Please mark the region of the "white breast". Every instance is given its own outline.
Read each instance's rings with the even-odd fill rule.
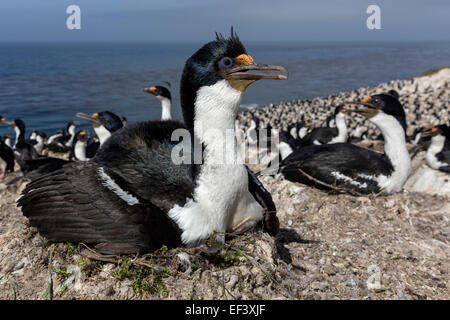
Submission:
[[[428,165],[432,168],[438,170],[440,167],[448,165],[446,164],[441,162],[436,158],[436,154],[442,151],[443,148],[445,143],[445,137],[442,135],[438,135],[434,137],[433,137],[431,141],[431,143],[428,149],[427,150],[426,157],[426,161]]]
[[[94,131],[95,131],[99,139],[100,145],[101,147],[105,142],[111,135],[111,133],[102,125],[98,127],[94,127]]]
[[[234,126],[237,110],[240,104],[242,93],[230,87],[226,81],[222,80],[214,85],[200,88],[197,94],[197,99],[195,103],[195,113],[194,130],[196,139],[205,145],[204,161],[197,178],[197,186],[194,192],[193,199],[188,199],[184,207],[176,206],[170,210],[168,214],[178,225],[182,231],[182,242],[189,246],[197,244],[200,240],[205,239],[215,232],[222,234],[233,229],[233,225],[249,217],[249,221],[239,229],[244,230],[262,219],[262,209],[259,205],[255,205],[253,197],[249,196],[248,187],[248,174],[237,147]]]
[[[86,142],[77,141],[74,148],[74,152],[76,159],[81,161],[85,161],[87,160],[86,155]]]

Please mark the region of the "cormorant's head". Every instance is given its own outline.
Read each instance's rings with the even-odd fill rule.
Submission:
[[[400,123],[406,133],[406,118],[404,110],[401,104],[398,99],[398,94],[392,94],[392,92],[396,93],[396,91],[392,90],[390,92],[386,93],[369,96],[364,98],[360,101],[346,102],[348,104],[359,105],[356,109],[345,108],[345,112],[355,112],[361,114],[366,117],[370,120],[381,114],[389,115],[393,117]]]
[[[250,84],[260,79],[287,79],[287,71],[284,67],[264,65],[255,63],[252,57],[248,55],[242,43],[232,29],[231,32],[231,37],[226,39],[222,35],[216,34],[216,40],[208,43],[201,48],[186,61],[182,76],[181,83],[180,94],[184,120],[188,127],[193,128],[194,117],[199,112],[218,112],[235,114],[240,103],[241,95]],[[206,106],[210,101],[215,101],[215,110],[209,110],[210,106]],[[270,74],[263,71],[279,71],[285,74]],[[200,104],[204,104],[206,109],[197,110]]]
[[[79,118],[89,121],[95,129],[101,126],[105,127],[111,133],[116,131],[123,127],[123,124],[120,117],[113,113],[109,111],[103,111],[105,112],[95,113],[91,115],[88,115],[84,113],[78,113],[75,115]]]
[[[301,121],[297,123],[297,130],[299,130],[303,128],[304,127],[308,127],[312,124],[309,121],[305,120],[301,120]]]
[[[25,123],[20,119],[16,119],[13,124],[13,126],[18,128],[20,131],[24,133],[25,131]]]
[[[170,91],[166,88],[162,86],[151,86],[153,87],[145,88],[144,87],[143,91],[154,95],[155,96],[159,99],[161,100],[165,98],[171,100],[171,96]]]
[[[336,107],[333,115],[335,117],[340,113],[344,111],[344,110],[348,108],[346,105],[340,105]]]
[[[423,137],[434,137],[441,136],[445,138],[450,139],[450,127],[446,125],[439,125],[427,129],[423,131]]]
[[[39,136],[44,139],[48,137],[47,136],[45,132],[41,131],[34,131],[36,132],[36,136]]]
[[[395,90],[391,90],[387,92],[387,94],[392,96],[393,97],[398,100],[399,98],[399,93]]]
[[[85,130],[81,130],[77,132],[76,137],[76,141],[85,142],[86,142],[89,137],[86,131]]]

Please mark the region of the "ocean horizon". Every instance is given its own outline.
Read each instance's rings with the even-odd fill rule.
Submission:
[[[77,112],[91,113],[109,110],[126,117],[130,123],[145,120],[158,120],[161,115],[160,102],[155,97],[142,92],[142,88],[170,82],[173,101],[172,114],[175,119],[182,119],[179,101],[179,82],[184,63],[202,44],[196,43],[99,42],[0,42],[0,114],[10,120],[21,118],[27,124],[27,135],[33,129],[52,134],[74,118]],[[245,41],[247,52],[259,63],[283,65],[289,70],[289,81],[258,81],[247,89],[242,102],[242,110],[297,99],[307,99],[355,89],[393,80],[412,78],[427,70],[450,64],[450,42],[250,42]],[[0,134],[14,134],[13,129],[1,125]],[[80,119],[80,128],[90,129],[90,125]]]

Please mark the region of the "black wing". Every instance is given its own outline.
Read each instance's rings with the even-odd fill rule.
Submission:
[[[41,234],[53,241],[59,242],[63,241],[80,242],[95,245],[101,252],[114,254],[136,252],[143,252],[160,248],[163,244],[170,247],[180,245],[180,231],[173,221],[167,217],[167,211],[176,204],[183,205],[193,192],[193,181],[190,176],[189,166],[178,166],[169,161],[173,145],[169,140],[171,132],[176,125],[162,127],[158,123],[146,122],[125,127],[112,135],[101,149],[96,158],[88,162],[75,162],[64,165],[61,169],[39,178],[28,185],[19,201],[23,214],[29,218],[31,225],[37,227]]]
[[[22,171],[27,169],[26,168],[26,163],[25,161],[39,158],[40,156],[32,145],[28,143],[23,140],[19,140],[14,148],[14,152],[15,158],[21,168]]]
[[[45,146],[46,149],[52,152],[57,153],[64,153],[69,152],[73,149],[70,147],[68,147],[59,143],[54,142],[50,144]]]
[[[320,127],[314,129],[303,138],[301,144],[302,146],[306,146],[313,145],[315,140],[322,144],[326,144],[330,142],[333,138],[334,137],[338,135],[338,129],[334,127],[330,128],[331,127]]]
[[[437,160],[443,163],[450,165],[450,150],[448,151],[444,151],[446,150],[442,151],[437,154],[436,155]]]
[[[96,154],[99,149],[100,145],[99,141],[95,141],[97,142],[91,142],[87,144],[86,151],[86,157],[89,159],[94,158]]]
[[[185,203],[187,197],[191,197],[194,188],[193,169],[191,165],[176,165],[172,160],[172,149],[179,142],[171,141],[172,132],[176,129],[185,129],[184,125],[175,121],[149,121],[126,126],[115,133],[107,140],[93,160],[98,163],[107,166],[111,171],[120,176],[124,188],[166,210],[172,208],[175,203],[181,205]]]
[[[381,174],[388,176],[392,173],[393,169],[392,165],[386,156],[372,151],[349,144],[340,144],[334,144],[305,147],[287,157],[280,165],[281,171],[286,179],[314,186],[323,189],[330,189],[304,175],[299,169],[315,179],[326,184],[338,187],[345,190],[350,190],[368,194],[381,191],[378,184],[372,179]]]
[[[23,196],[18,200],[18,205],[22,207],[22,212],[29,220],[31,225],[37,228],[42,235],[55,242],[66,242],[83,243],[96,246],[103,254],[124,254],[136,252],[144,252],[160,248],[162,245],[175,246],[179,244],[179,235],[176,228],[164,212],[157,207],[140,199],[139,204],[129,205],[108,188],[103,185],[98,173],[99,166],[95,163],[83,162],[77,163],[73,162],[61,169],[32,181],[23,192]]]

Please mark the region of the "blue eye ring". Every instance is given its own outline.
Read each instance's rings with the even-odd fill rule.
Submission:
[[[381,99],[377,98],[374,98],[372,102],[373,105],[379,105],[381,103]]]
[[[228,69],[232,67],[233,65],[233,61],[232,59],[228,57],[225,57],[221,59],[219,63],[221,67],[221,68],[226,69]]]

